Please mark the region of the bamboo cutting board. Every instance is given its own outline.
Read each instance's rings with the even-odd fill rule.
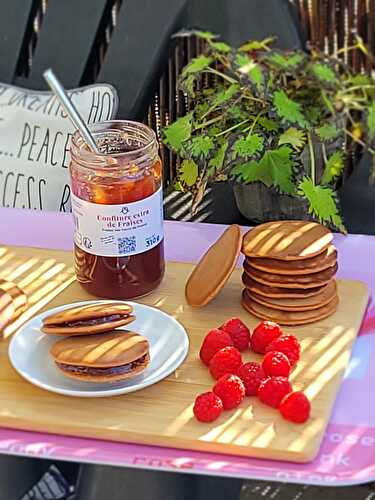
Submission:
[[[189,355],[183,365],[169,378],[155,385],[138,392],[112,398],[88,399],[71,398],[43,391],[22,379],[10,365],[7,355],[8,340],[0,342],[0,426],[54,433],[119,441],[299,462],[311,461],[317,453],[350,355],[352,345],[360,327],[368,300],[368,290],[360,281],[338,281],[340,306],[334,315],[320,322],[303,327],[285,328],[285,332],[294,334],[300,339],[302,346],[301,360],[292,377],[295,390],[304,390],[312,402],[312,418],[304,425],[291,424],[282,419],[276,410],[267,407],[254,398],[246,398],[238,409],[225,413],[213,424],[198,423],[192,416],[192,406],[196,395],[210,389],[213,383],[208,371],[199,361],[198,352],[202,339],[208,330],[221,324],[230,317],[239,316],[252,328],[257,324],[257,320],[244,311],[240,304],[241,288],[240,269],[236,270],[225,288],[215,301],[201,310],[192,310],[184,301],[184,284],[192,268],[190,264],[168,263],[165,279],[157,291],[140,301],[159,308],[177,318],[186,328],[191,342]],[[18,321],[6,329],[5,336],[9,337],[20,324],[41,310],[66,303],[92,298],[74,280],[71,253],[66,252],[12,247],[0,249],[0,277],[14,281],[25,289],[29,297],[30,308]],[[261,360],[260,356],[248,353],[246,360]]]

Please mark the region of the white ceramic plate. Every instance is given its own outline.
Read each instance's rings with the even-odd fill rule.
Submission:
[[[98,302],[105,303],[111,301],[86,301],[53,308],[38,315],[23,325],[12,338],[9,347],[9,354],[10,362],[20,375],[33,384],[47,390],[64,395],[80,397],[105,397],[119,395],[139,390],[156,383],[174,372],[184,360],[188,352],[189,344],[187,333],[183,327],[177,320],[165,313],[155,308],[140,304],[129,302],[134,308],[136,320],[128,325],[128,329],[144,335],[150,341],[150,364],[144,372],[135,378],[114,383],[95,383],[76,380],[66,377],[58,370],[49,354],[50,345],[63,337],[43,334],[40,330],[43,318],[52,313],[62,311],[73,306]]]

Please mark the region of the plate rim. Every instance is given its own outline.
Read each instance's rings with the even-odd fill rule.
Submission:
[[[46,391],[69,397],[89,398],[108,397],[119,396],[142,390],[157,383],[171,375],[174,371],[178,369],[185,360],[189,352],[190,342],[188,334],[184,325],[175,318],[157,307],[132,301],[112,299],[94,299],[67,303],[45,310],[34,316],[24,323],[11,337],[8,347],[8,359],[14,370],[26,381]],[[27,374],[23,369],[20,369],[14,361],[14,356],[16,339],[31,323],[37,319],[42,319],[45,315],[54,313],[67,308],[82,305],[96,303],[110,303],[115,301],[129,304],[133,306],[140,306],[147,309],[151,309],[157,313],[168,318],[168,320],[176,324],[183,334],[183,341],[182,350],[180,355],[166,372],[136,388],[131,386],[103,391],[99,390],[91,391],[82,391],[71,389],[62,389],[44,385],[43,383]]]

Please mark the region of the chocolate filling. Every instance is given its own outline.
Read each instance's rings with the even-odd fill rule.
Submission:
[[[139,366],[144,364],[144,363],[148,354],[144,354],[141,358],[130,363],[114,367],[109,368],[91,367],[75,365],[71,365],[63,363],[55,362],[56,364],[62,371],[84,375],[116,375],[121,374],[128,373],[132,371]]]
[[[59,327],[63,326],[64,327],[70,327],[89,326],[93,326],[103,324],[109,322],[118,320],[126,318],[129,315],[119,314],[114,314],[112,315],[106,316],[90,319],[67,322],[60,324],[49,325],[47,326]]]

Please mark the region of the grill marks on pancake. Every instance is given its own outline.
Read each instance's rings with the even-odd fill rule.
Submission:
[[[249,231],[245,236],[243,242],[242,250],[245,255],[253,257],[266,257],[290,260],[307,258],[319,253],[327,247],[332,240],[332,234],[325,227],[313,222],[297,221],[281,221],[263,224]]]

